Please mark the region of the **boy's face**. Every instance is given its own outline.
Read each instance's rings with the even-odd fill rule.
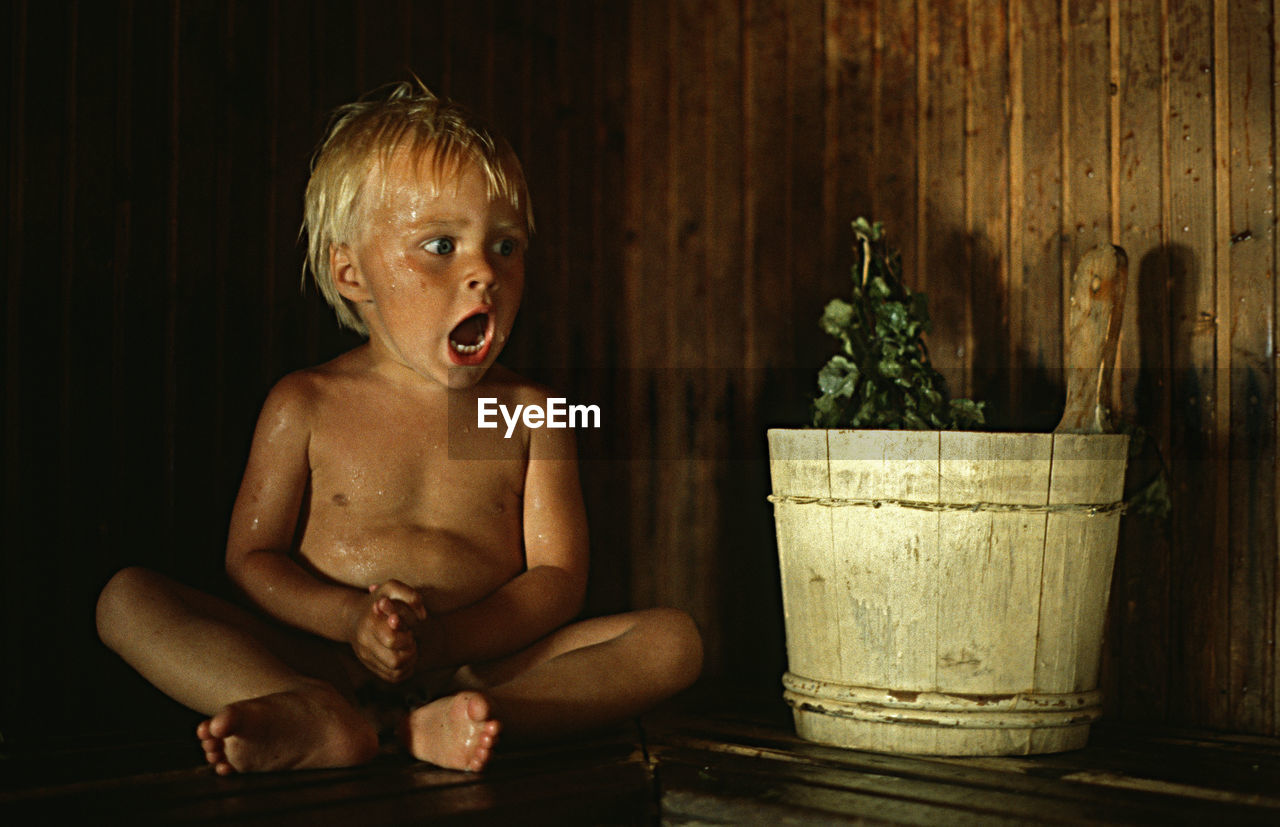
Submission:
[[[357,206],[358,225],[353,243],[333,246],[330,267],[341,295],[354,302],[369,330],[371,346],[401,365],[444,386],[458,388],[473,386],[493,363],[509,336],[522,295],[527,238],[525,215],[503,199],[489,200],[483,173],[470,160],[437,174],[429,161],[418,165],[407,151],[397,151],[384,168],[376,164],[365,184],[364,202]],[[379,185],[385,181],[385,195],[378,199]]]

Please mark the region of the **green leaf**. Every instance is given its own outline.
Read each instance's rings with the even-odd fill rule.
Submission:
[[[980,425],[984,423],[984,403],[977,402],[966,399],[959,399],[950,401],[953,421],[964,422],[970,425]]]
[[[854,392],[859,374],[857,366],[844,357],[838,355],[832,357],[819,373],[819,388],[825,396],[845,397],[851,397]]]
[[[816,399],[813,404],[812,420],[815,427],[826,428],[838,427],[843,408],[835,397],[829,396],[823,396]]]
[[[844,334],[853,320],[854,309],[853,305],[840,299],[833,299],[826,305],[820,323],[823,330],[829,334],[838,337]]]
[[[865,238],[870,241],[878,241],[882,237],[883,231],[883,226],[882,222],[869,223],[865,217],[859,217],[852,222],[852,226],[855,236],[861,238]]]
[[[881,376],[888,378],[897,378],[902,376],[903,371],[900,363],[891,359],[883,359],[877,364],[877,369]]]

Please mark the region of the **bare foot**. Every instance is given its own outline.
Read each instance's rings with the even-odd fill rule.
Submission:
[[[443,767],[474,772],[481,770],[489,760],[500,729],[500,722],[491,717],[493,712],[489,699],[477,692],[465,691],[430,702],[410,712],[406,722],[405,741],[415,758]]]
[[[377,737],[372,725],[330,687],[306,687],[295,691],[286,691],[230,704],[199,725],[197,732],[209,762],[220,776],[240,772],[270,771],[287,769],[350,766],[370,761],[377,754]]]

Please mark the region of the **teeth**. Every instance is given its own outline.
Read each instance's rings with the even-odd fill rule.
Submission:
[[[472,345],[463,345],[451,340],[449,342],[451,347],[457,352],[464,355],[471,355],[479,352],[483,347],[486,341],[483,336],[478,342]]]

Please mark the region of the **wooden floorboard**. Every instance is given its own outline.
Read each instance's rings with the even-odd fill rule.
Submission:
[[[649,748],[655,764],[665,824],[711,823],[716,813],[756,808],[791,823],[848,823],[850,819],[889,824],[990,824],[1013,823],[1076,824],[1280,824],[1280,740],[1191,733],[1162,733],[1100,728],[1087,749],[1057,755],[979,758],[942,758],[880,754],[806,743],[772,722],[742,723],[731,716],[672,719],[651,728]]]
[[[74,783],[61,783],[0,791],[0,824],[41,824],[49,820],[85,819],[88,823],[285,825],[414,824],[447,824],[648,825],[657,820],[651,771],[638,738],[606,737],[540,748],[512,751],[496,760],[483,775],[439,769],[401,756],[387,755],[359,768],[220,777],[200,766]]]
[[[793,735],[787,710],[775,696],[743,699],[730,696],[688,699],[647,718],[642,726],[538,748],[507,750],[482,775],[445,771],[392,754],[359,768],[220,778],[199,765],[199,750],[189,741],[65,744],[0,762],[0,825],[46,824],[78,818],[85,823],[283,825],[380,824],[568,825],[853,824],[947,825],[1054,824],[1280,824],[1280,738],[1099,726],[1086,749],[1053,755],[974,758],[937,758],[861,752],[805,742]]]

